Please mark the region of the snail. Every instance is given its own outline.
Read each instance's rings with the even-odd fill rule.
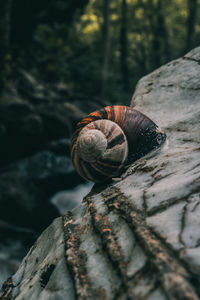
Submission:
[[[166,134],[162,132],[160,128],[149,118],[140,112],[128,106],[107,106],[101,109],[91,113],[80,121],[77,125],[71,141],[71,157],[76,170],[84,178],[96,182],[104,181],[110,178],[118,177],[126,167],[141,157],[153,150],[161,146],[166,141]]]

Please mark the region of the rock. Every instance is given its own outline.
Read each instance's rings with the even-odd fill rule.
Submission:
[[[54,102],[48,102],[50,103],[41,104],[37,106],[37,111],[42,119],[44,124],[45,132],[45,136],[47,140],[59,139],[59,138],[71,136],[72,132],[71,133],[70,117],[69,110],[62,104]]]
[[[81,203],[84,196],[89,193],[93,185],[91,182],[87,182],[87,183],[77,185],[76,187],[72,189],[64,190],[57,192],[51,199],[51,203],[53,203],[55,207],[59,210],[60,214],[64,214],[67,210],[71,210],[77,206]]]
[[[31,182],[34,182],[39,188],[50,196],[62,189],[67,189],[71,188],[84,181],[79,175],[78,177],[71,160],[66,151],[69,144],[65,140],[65,147],[66,145],[65,153],[60,154],[49,151],[42,151],[26,159],[16,162],[18,163],[13,164],[13,168],[19,172]]]
[[[196,48],[185,56],[162,67],[151,74],[141,79],[133,96],[132,105],[148,115],[168,134],[168,144],[161,151],[153,156],[142,158],[132,165],[120,181],[105,185],[95,186],[91,192],[85,197],[81,205],[65,215],[55,220],[53,224],[45,230],[24,259],[17,273],[5,283],[1,292],[2,299],[52,299],[137,299],[153,300],[176,299],[195,300],[200,299],[200,277],[199,273],[200,265],[200,225],[199,221],[200,185],[200,150],[199,146],[200,118],[199,91],[200,63],[200,48]]]
[[[30,273],[29,282],[24,283],[24,289],[22,292],[23,296],[22,297],[23,299],[27,299],[27,290],[30,290],[32,295],[30,299],[40,299],[40,291],[43,295],[41,296],[47,299],[71,299],[73,300],[75,296],[71,277],[69,272],[65,266],[65,259],[63,255],[64,247],[64,240],[62,228],[62,219],[56,219],[50,227],[46,229],[43,235],[44,239],[40,237],[37,241],[32,249],[30,250],[28,255],[32,253],[32,257],[31,261],[25,259],[23,260],[24,264],[20,267],[16,275],[14,280],[14,284],[20,283],[25,274]],[[13,298],[16,299],[18,298],[17,294],[20,292],[21,288],[19,285],[19,289],[13,294]],[[10,282],[8,287],[8,284],[4,285],[6,289],[9,288],[12,288],[13,283]],[[3,297],[9,297],[9,290],[6,296],[0,294],[0,298]],[[49,250],[55,254],[53,256],[49,256]],[[57,276],[62,273],[62,276]],[[39,246],[40,250],[37,252]],[[52,239],[54,241],[52,244]],[[66,283],[66,278],[68,279]],[[45,291],[45,286],[47,288]],[[35,286],[36,283],[37,289]],[[51,239],[49,238],[51,235]]]
[[[43,121],[36,111],[32,105],[25,103],[11,103],[13,104],[4,105],[0,106],[0,117],[1,129],[1,138],[0,159],[0,166],[5,165],[11,161],[29,154],[35,151],[44,144],[42,141],[44,138],[44,126]],[[41,146],[38,145],[41,144]]]
[[[54,218],[60,215],[57,208],[50,202],[50,198],[58,191],[71,188],[84,181],[76,174],[70,158],[65,155],[55,154],[51,151],[42,151],[34,155],[12,164],[6,171],[0,174],[0,203],[1,207],[0,214],[1,219],[11,223],[30,228],[32,228],[40,232],[51,223]],[[66,202],[66,206],[70,207],[72,205],[71,201]],[[67,147],[68,143],[63,141],[64,145]]]
[[[68,109],[62,104],[56,104],[56,103],[41,105],[36,108],[30,104],[25,102],[23,103],[14,103],[0,106],[0,137],[1,141],[0,156],[0,166],[5,165],[13,161],[32,154],[42,149],[45,149],[49,143],[57,139],[64,138],[69,138],[71,134],[71,128],[69,115],[70,113]]]
[[[55,154],[67,156],[69,157],[70,155],[70,145],[71,141],[70,139],[62,138],[64,139],[60,139],[53,141],[51,141],[47,146],[47,150],[48,150],[54,153]]]
[[[12,224],[16,224],[24,227],[33,228],[38,231],[42,230],[49,225],[53,218],[59,216],[58,210],[50,203],[48,203],[48,195],[39,187],[27,178],[21,174],[17,172],[13,171],[13,172],[4,173],[0,175],[0,201],[1,207],[0,214],[0,218]],[[48,211],[48,213],[44,212]]]
[[[0,264],[1,268],[0,277],[0,287],[3,283],[9,276],[17,271],[23,258],[27,253],[30,247],[33,243],[37,237],[36,233],[32,231],[25,228],[13,226],[5,222],[0,221]]]

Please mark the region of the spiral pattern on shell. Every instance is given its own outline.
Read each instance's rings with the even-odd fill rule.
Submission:
[[[105,181],[107,178],[119,176],[125,166],[131,163],[162,145],[166,139],[166,136],[154,122],[146,116],[140,112],[127,106],[108,106],[90,114],[78,123],[71,142],[71,155],[74,166],[80,175],[86,179],[96,182]]]

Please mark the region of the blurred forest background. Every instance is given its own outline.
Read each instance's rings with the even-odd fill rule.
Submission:
[[[29,72],[40,81],[50,83],[61,82],[65,83],[71,92],[80,93],[93,96],[99,96],[114,103],[129,104],[130,98],[137,81],[144,75],[165,63],[184,54],[189,50],[200,44],[200,20],[199,16],[200,0],[122,0],[118,1],[110,0],[97,1],[93,0],[14,0],[0,0],[0,63],[1,67],[0,76],[0,91],[17,82],[18,72],[21,68]]]

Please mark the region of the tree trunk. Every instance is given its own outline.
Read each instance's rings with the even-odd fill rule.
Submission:
[[[1,74],[0,85],[0,91],[2,90],[3,86],[3,80],[2,82],[3,73],[2,73],[4,69],[6,60],[6,56],[10,51],[10,24],[11,16],[12,0],[1,0],[0,5],[0,51],[0,70]]]
[[[197,7],[197,0],[188,0],[188,14],[187,25],[186,48],[185,50],[187,51],[191,49],[193,40],[194,39],[195,29]]]
[[[165,23],[165,19],[163,9],[163,1],[159,0],[156,5],[156,6],[153,7],[153,12],[155,20],[153,24],[153,29],[152,52],[153,60],[152,58],[153,64],[153,68],[157,68],[163,63],[164,63],[169,60],[170,56],[169,44],[168,39],[168,35]]]
[[[164,13],[165,9],[164,6],[164,2],[161,0],[159,0],[157,6],[158,15],[157,20],[157,28],[160,28],[159,33],[160,31],[160,38],[162,41],[162,47],[163,59],[161,62],[162,64],[165,63],[170,60],[170,53],[169,38],[167,29],[165,21],[165,17]],[[167,7],[167,0],[165,4]]]
[[[4,57],[6,53],[9,52],[10,48],[10,24],[11,14],[12,0],[4,0],[0,2],[0,32],[1,46],[0,48],[1,54],[2,55],[2,53]],[[1,59],[2,59],[2,57],[1,55]]]
[[[126,91],[129,86],[129,73],[127,61],[128,41],[127,38],[127,4],[126,0],[122,0],[121,13],[121,20],[120,39],[120,46],[121,50],[120,57],[121,73],[123,85],[123,89]]]
[[[104,96],[106,92],[108,81],[108,77],[109,61],[110,43],[110,0],[105,0],[104,3],[103,14],[104,18],[103,29],[103,39],[104,43],[103,56],[103,60],[102,79],[102,88],[101,92],[102,96]]]

